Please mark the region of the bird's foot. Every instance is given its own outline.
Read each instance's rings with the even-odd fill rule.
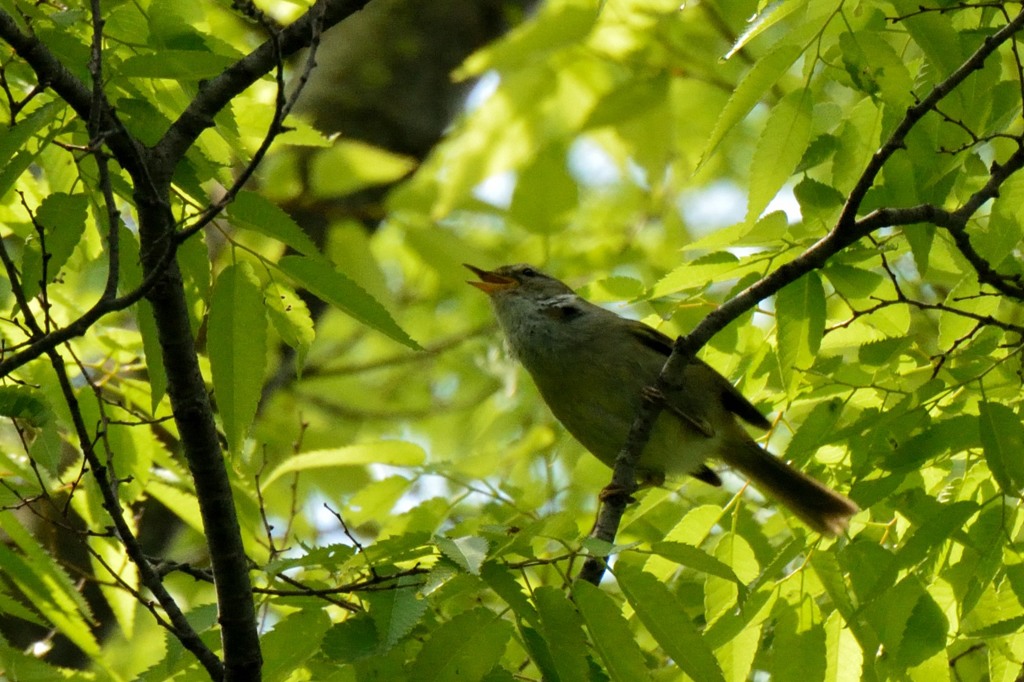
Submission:
[[[654,386],[644,386],[641,392],[641,397],[646,401],[652,403],[666,405],[665,396],[663,392]]]
[[[606,486],[601,490],[598,497],[601,503],[622,500],[624,504],[630,504],[635,503],[635,499],[632,495],[635,489],[628,489],[622,486],[613,483]]]

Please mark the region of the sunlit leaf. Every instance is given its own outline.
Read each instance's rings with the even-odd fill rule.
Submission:
[[[604,592],[588,583],[579,580],[574,586],[573,593],[575,601],[595,647],[612,680],[627,682],[646,678],[648,674],[642,655],[634,636],[618,605]]]
[[[511,635],[512,627],[508,621],[499,618],[485,609],[477,608],[457,615],[434,631],[432,635],[424,644],[409,672],[409,679],[415,682],[442,682],[450,680],[480,680],[498,661]]]
[[[680,669],[695,679],[709,682],[724,681],[721,669],[707,644],[669,590],[651,575],[634,569],[622,568],[616,571],[616,577],[623,592],[644,625],[659,644],[674,660]]]
[[[360,466],[368,464],[385,464],[395,466],[417,466],[424,462],[425,454],[421,447],[409,442],[393,440],[342,447],[334,449],[305,452],[288,458],[260,480],[266,487],[282,476],[288,473],[326,468],[348,466]]]
[[[248,265],[240,264],[228,268],[218,275],[212,298],[209,327],[209,354],[216,400],[230,447],[237,453],[240,449],[255,415],[262,385],[266,356],[266,316],[259,284]]]
[[[298,256],[287,256],[279,261],[278,266],[299,285],[305,288],[318,297],[336,307],[360,322],[413,349],[421,348],[405,331],[400,328],[385,308],[356,283],[327,263]]]

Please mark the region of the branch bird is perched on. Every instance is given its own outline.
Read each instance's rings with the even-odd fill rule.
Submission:
[[[524,365],[554,415],[578,441],[606,465],[613,466],[648,387],[653,386],[673,346],[670,338],[638,321],[630,320],[584,300],[565,284],[526,264],[502,266],[493,272],[467,265],[481,280],[468,283],[488,294],[512,354]],[[781,501],[804,522],[819,532],[838,535],[846,530],[849,518],[859,510],[852,501],[793,468],[758,445],[737,421],[737,417],[758,428],[767,429],[771,424],[731,383],[702,361],[694,359],[686,367],[680,390],[658,397],[666,408],[659,416],[636,469],[642,481],[659,485],[666,475],[690,474],[714,485],[720,484],[718,476],[703,463],[715,456],[751,479],[760,489]]]

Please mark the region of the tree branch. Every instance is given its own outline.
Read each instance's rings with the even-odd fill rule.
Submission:
[[[821,239],[797,257],[781,266],[711,312],[687,335],[679,337],[653,388],[664,395],[678,389],[685,367],[714,335],[760,302],[811,271],[821,268],[832,256],[877,229],[897,224],[909,224],[930,221],[946,226],[965,223],[987,199],[994,196],[1011,171],[1004,173],[998,169],[1024,163],[1024,152],[1018,150],[1006,165],[994,168],[989,182],[953,214],[933,206],[879,209],[859,220],[857,216],[866,195],[889,158],[905,145],[905,138],[918,122],[972,73],[982,68],[987,57],[1024,27],[1024,11],[1020,11],[1006,26],[984,39],[981,45],[960,67],[938,84],[921,100],[910,108],[889,137],[872,156],[850,194],[833,228]],[[658,402],[644,401],[633,422],[625,444],[616,459],[610,488],[619,492],[603,499],[591,537],[613,543],[631,494],[636,488],[635,468],[662,407]],[[577,578],[598,585],[606,568],[604,557],[589,556]],[[956,240],[958,232],[950,230]]]
[[[214,124],[213,117],[235,97],[275,67],[279,57],[287,57],[308,46],[319,25],[325,31],[363,8],[370,0],[317,0],[315,4],[300,18],[282,30],[276,38],[268,40],[217,76],[205,82],[197,95],[154,147],[154,153],[160,158],[178,160],[191,147],[202,132]]]

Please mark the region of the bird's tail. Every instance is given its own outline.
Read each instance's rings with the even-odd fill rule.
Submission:
[[[744,439],[743,443],[730,448],[724,460],[753,481],[758,489],[785,504],[793,513],[814,530],[831,535],[839,535],[846,531],[850,517],[859,511],[858,506],[848,498],[832,490],[818,481],[796,470],[752,441]]]

